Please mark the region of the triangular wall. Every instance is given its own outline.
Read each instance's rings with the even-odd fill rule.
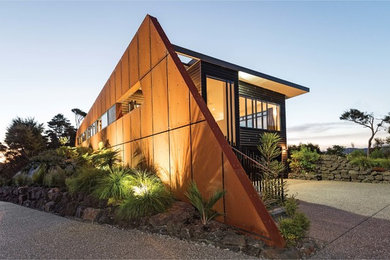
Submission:
[[[170,186],[179,199],[186,200],[184,194],[190,181],[194,179],[203,194],[208,195],[217,189],[223,189],[227,191],[224,199],[217,203],[216,210],[225,214],[217,220],[237,227],[263,240],[268,244],[280,247],[284,246],[284,242],[275,223],[268,213],[264,205],[223,135],[178,57],[156,18],[147,15],[123,56],[78,130],[78,136],[82,133],[107,110],[140,87],[143,93],[144,99],[142,106],[125,115],[80,145],[97,148],[100,141],[106,142],[113,147],[121,150],[122,159],[125,164],[133,165],[132,155],[139,148],[159,169],[161,179]]]

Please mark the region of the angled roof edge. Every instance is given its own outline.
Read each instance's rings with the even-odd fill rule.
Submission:
[[[250,69],[231,63],[212,57],[180,46],[172,44],[176,52],[177,52],[186,56],[194,57],[199,59],[219,66],[246,73],[281,84],[300,90],[304,92],[310,92],[310,89],[301,85],[288,81],[275,77]]]

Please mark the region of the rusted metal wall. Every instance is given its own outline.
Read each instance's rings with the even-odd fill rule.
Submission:
[[[127,90],[136,84],[140,84],[144,97],[144,103],[81,144],[96,149],[100,140],[120,150],[123,163],[131,166],[135,163],[132,156],[137,149],[141,149],[147,159],[155,164],[159,171],[159,175],[163,182],[171,187],[178,199],[186,200],[185,192],[191,180],[195,181],[203,194],[208,196],[217,189],[223,189],[227,191],[223,199],[218,202],[215,209],[225,214],[217,220],[237,227],[244,231],[264,240],[269,244],[281,247],[285,244],[275,224],[224,137],[193,82],[178,58],[157,20],[151,16],[147,16],[100,94],[79,129],[78,135],[85,131],[87,127],[100,117],[102,113],[115,104]],[[95,108],[97,113],[91,113]]]

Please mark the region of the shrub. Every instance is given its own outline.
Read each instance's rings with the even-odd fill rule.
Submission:
[[[12,179],[4,178],[5,177],[0,177],[0,187],[4,186],[8,186],[12,184]]]
[[[350,163],[354,166],[355,166],[367,169],[369,168],[378,167],[388,169],[390,169],[390,159],[380,158],[375,159],[373,158],[362,156],[364,157],[358,157],[351,159],[350,158]]]
[[[380,149],[377,149],[373,150],[370,154],[370,158],[376,159],[380,159],[378,158],[382,159],[386,157],[385,156],[384,152]]]
[[[288,197],[284,203],[284,207],[287,215],[290,217],[294,216],[296,214],[298,206],[298,204],[295,198],[293,197]]]
[[[102,177],[104,177],[107,173],[107,172],[103,170],[90,167],[82,167],[76,172],[75,176],[67,178],[65,182],[69,192],[72,193],[78,192],[82,192],[86,194],[90,194],[95,190],[97,185],[100,181]]]
[[[52,170],[47,173],[44,175],[42,184],[48,187],[57,187],[61,188],[66,187],[65,183],[66,177],[65,171],[60,168],[55,169],[57,170]]]
[[[41,185],[43,184],[43,182],[47,169],[47,165],[45,163],[41,163],[36,171],[32,176],[32,181],[34,184]]]
[[[345,157],[345,147],[343,146],[338,145],[334,145],[331,147],[327,148],[326,154],[331,155],[336,155],[341,157]]]
[[[362,157],[366,157],[366,153],[362,150],[356,150],[352,151],[349,155],[348,153],[347,158],[349,160],[351,160],[355,158]]]
[[[145,216],[149,216],[163,212],[173,203],[173,196],[166,188],[157,176],[151,174],[145,171],[136,171],[133,175],[129,175],[129,180],[131,191],[126,199],[121,203],[117,212],[117,217],[124,219],[138,219]]]
[[[291,218],[285,218],[280,220],[279,223],[279,228],[282,235],[286,240],[287,244],[287,245],[292,246],[290,245],[295,245],[297,241],[303,238],[308,230],[310,225],[310,221],[308,219],[304,214],[300,212],[296,212]]]
[[[119,167],[113,169],[113,171],[101,178],[98,183],[96,190],[94,192],[95,196],[101,199],[108,199],[112,202],[116,202],[124,199],[129,196],[131,192],[130,181],[130,175],[128,175],[132,173],[131,169]]]
[[[227,191],[216,191],[207,199],[203,197],[198,188],[195,182],[192,182],[189,187],[188,191],[185,194],[190,201],[193,206],[197,209],[200,214],[202,224],[205,225],[211,220],[221,214],[212,209],[216,202],[222,198],[226,192]]]
[[[119,151],[117,150],[113,150],[106,148],[102,148],[100,149],[95,151],[90,154],[88,153],[82,156],[92,165],[92,166],[100,169],[107,170],[112,170],[114,166],[115,166],[121,161],[118,157]]]
[[[13,179],[13,181],[14,185],[18,186],[22,186],[31,185],[32,183],[32,181],[30,177],[25,174],[20,174],[16,176]]]
[[[316,162],[319,160],[320,156],[317,152],[312,150],[305,146],[301,146],[300,150],[293,151],[291,155],[291,159],[287,160],[289,161],[291,170],[296,173],[308,173],[314,171],[316,167]]]

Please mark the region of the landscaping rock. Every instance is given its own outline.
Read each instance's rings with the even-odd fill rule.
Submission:
[[[47,195],[48,199],[55,202],[59,202],[60,201],[62,197],[62,193],[61,193],[59,188],[51,188],[47,193]]]
[[[230,233],[223,238],[221,242],[223,245],[234,250],[241,251],[246,245],[246,243],[245,236],[243,235],[232,233]]]
[[[89,208],[85,208],[82,215],[82,219],[84,220],[93,221],[91,222],[96,222],[100,216],[100,215],[102,211],[101,209],[92,208],[88,207]]]
[[[44,211],[48,212],[53,211],[53,210],[55,206],[55,202],[53,201],[51,201],[47,203],[44,205]]]
[[[82,218],[83,214],[83,212],[85,208],[84,206],[78,206],[76,210],[75,217],[80,218]]]
[[[194,216],[195,210],[193,206],[187,203],[178,201],[176,201],[167,212],[164,212],[153,216],[149,218],[148,222],[151,226],[156,227],[165,226],[169,224],[171,226],[180,225],[180,224],[188,222]]]

